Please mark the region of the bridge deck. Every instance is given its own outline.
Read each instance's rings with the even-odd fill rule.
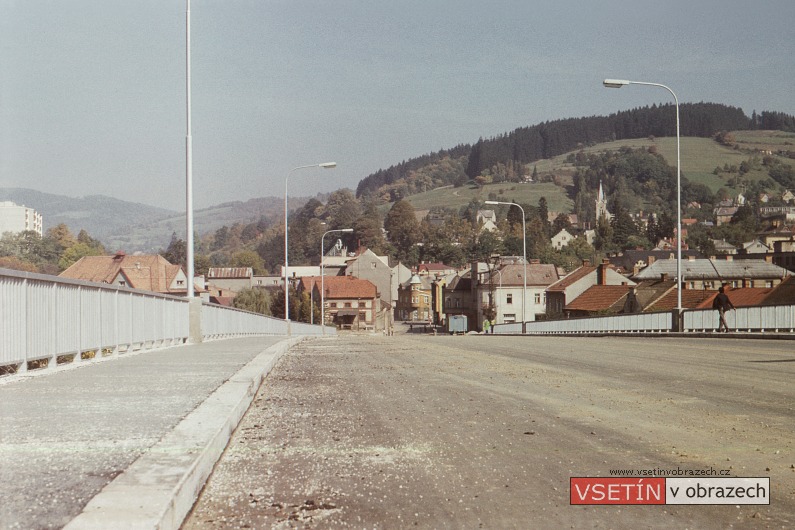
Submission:
[[[133,508],[138,494],[150,512],[148,518],[167,517],[175,482],[181,481],[181,469],[190,467],[214,435],[222,434],[214,443],[224,445],[223,435],[235,427],[222,422],[245,411],[262,377],[286,347],[285,336],[225,340],[119,356],[103,361],[40,375],[33,372],[0,380],[0,499],[0,528],[60,528],[76,518],[92,498],[96,498],[74,527],[90,527],[97,504],[112,505],[112,494],[94,497],[125,470],[136,470],[126,481],[144,483],[145,488],[116,490],[125,499],[124,505]],[[202,416],[201,408],[210,404],[216,407]],[[182,420],[191,414],[193,426]]]

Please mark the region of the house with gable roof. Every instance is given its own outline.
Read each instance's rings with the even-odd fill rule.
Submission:
[[[596,266],[591,265],[589,260],[584,260],[583,265],[558,281],[549,286],[546,290],[547,299],[546,304],[546,313],[548,317],[566,315],[566,307],[593,286],[632,286],[636,283],[619,274],[606,258],[600,265]]]
[[[59,277],[122,286],[165,294],[183,296],[187,295],[187,277],[181,266],[172,264],[160,255],[128,255],[121,251],[112,256],[85,256],[61,273]],[[202,291],[194,286],[195,293]]]

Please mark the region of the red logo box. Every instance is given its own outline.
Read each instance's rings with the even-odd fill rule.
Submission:
[[[666,504],[666,485],[665,478],[596,477],[571,477],[570,482],[570,504],[575,505],[659,505]]]

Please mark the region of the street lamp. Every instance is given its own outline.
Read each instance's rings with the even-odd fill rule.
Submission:
[[[353,228],[347,228],[343,229],[334,229],[326,231],[321,238],[320,258],[321,262],[321,324],[322,334],[325,335],[325,302],[324,295],[325,297],[324,280],[324,239],[326,234],[333,232],[343,232],[348,233],[353,232]]]
[[[284,235],[285,283],[284,289],[285,299],[285,319],[288,324],[288,335],[289,333],[289,282],[288,259],[288,194],[287,185],[289,178],[294,171],[302,169],[319,167],[328,169],[336,167],[336,162],[328,162],[324,163],[307,165],[292,168],[285,179],[284,204],[284,211],[285,231]]]
[[[525,213],[523,209],[519,204],[497,201],[485,201],[485,204],[490,205],[502,205],[515,206],[519,208],[522,214],[523,238],[523,254],[524,268],[523,281],[522,304],[522,330],[524,333],[524,322],[526,318],[526,309],[527,265],[526,242],[526,234]]]
[[[186,0],[186,252],[187,298],[191,299],[194,295],[194,240],[193,201],[192,168],[192,144],[191,121],[191,74],[190,15],[190,0]]]
[[[679,103],[676,95],[671,88],[663,84],[615,79],[605,79],[602,84],[608,88],[620,88],[626,85],[633,84],[660,87],[666,89],[674,98],[676,114],[677,163],[677,270],[676,274],[677,282],[677,309],[680,316],[682,311],[682,292],[681,255],[682,251],[681,244],[682,234],[681,209],[681,174],[680,151],[680,134]]]

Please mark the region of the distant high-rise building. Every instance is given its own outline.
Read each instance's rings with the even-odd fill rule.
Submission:
[[[37,232],[41,237],[43,234],[43,225],[42,216],[33,209],[18,205],[13,202],[8,201],[0,202],[0,234],[7,232],[18,233],[29,230]]]

